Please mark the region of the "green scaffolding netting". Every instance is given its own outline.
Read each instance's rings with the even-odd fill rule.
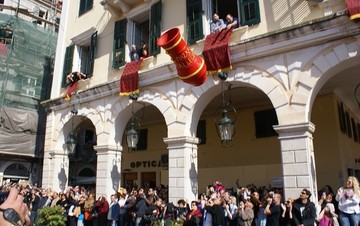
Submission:
[[[57,34],[51,26],[41,26],[36,23],[29,22],[15,16],[0,13],[0,116],[0,139],[1,153],[37,155],[40,151],[39,145],[44,138],[45,123],[37,123],[41,121],[45,122],[46,114],[43,108],[40,104],[41,101],[49,99],[50,95],[53,72],[53,64],[56,50]]]

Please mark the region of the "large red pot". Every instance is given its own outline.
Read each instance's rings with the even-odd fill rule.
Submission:
[[[157,45],[165,49],[166,53],[170,55],[173,62],[175,63],[179,78],[185,82],[193,85],[198,86],[202,84],[206,81],[207,76],[206,72],[207,70],[205,62],[202,58],[194,54],[189,48],[186,43],[182,38],[180,34],[180,30],[177,28],[172,28],[159,37],[157,41]]]

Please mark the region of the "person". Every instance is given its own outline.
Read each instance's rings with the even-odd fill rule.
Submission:
[[[334,221],[334,217],[331,211],[330,206],[331,205],[327,204],[324,209],[320,212],[318,219],[318,226],[335,226]]]
[[[291,226],[293,225],[293,221],[292,208],[293,203],[292,199],[288,199],[285,203],[286,204],[282,203],[281,202],[282,212],[280,220],[280,226]]]
[[[233,17],[231,14],[227,14],[226,19],[226,28],[229,29],[234,29],[239,27],[239,23],[238,18]]]
[[[128,204],[127,200],[128,198],[127,191],[126,189],[121,187],[120,189],[119,187],[118,193],[119,199],[118,197],[119,210],[119,214],[118,225],[121,226],[125,226],[128,220]]]
[[[190,206],[190,210],[187,214],[186,216],[186,220],[184,222],[184,226],[198,226],[202,225],[202,214],[200,210],[198,209],[198,205],[199,205],[197,201],[192,201]]]
[[[107,200],[105,195],[101,195],[97,201],[95,203],[95,208],[97,209],[98,213],[98,224],[101,225],[107,225],[107,214],[109,210],[109,204]]]
[[[131,47],[130,57],[131,61],[136,61],[140,59],[137,49],[136,45],[134,44],[132,44]]]
[[[86,79],[87,77],[87,75],[81,72],[80,72],[74,71],[76,72],[73,72],[67,75],[67,80],[69,81],[70,85],[73,84],[78,81],[82,79]]]
[[[111,195],[111,202],[109,206],[109,210],[107,214],[108,224],[106,225],[111,226],[118,225],[118,221],[120,209],[116,195],[112,194],[114,195]]]
[[[293,204],[293,219],[296,226],[314,226],[315,221],[316,217],[316,208],[314,203],[310,201],[311,193],[310,191],[304,188],[301,192],[299,197]]]
[[[214,13],[213,16],[213,18],[210,24],[210,31],[211,33],[215,33],[219,32],[226,27],[224,22],[223,19],[220,19],[218,14],[216,13]]]
[[[281,204],[280,206],[281,200],[281,195],[276,193],[270,192],[268,197],[267,200],[267,204],[264,211],[267,217],[266,218],[266,226],[279,226],[280,215],[281,211]]]
[[[239,206],[238,211],[238,217],[240,217],[244,223],[245,226],[251,226],[254,218],[253,204],[250,201],[246,200],[245,199],[245,203]]]
[[[225,226],[225,218],[224,209],[220,198],[215,196],[216,197],[212,197],[208,202],[205,207],[206,211],[211,214],[212,218],[212,225],[215,226]]]
[[[14,187],[12,187],[9,192],[7,199],[0,205],[0,225],[9,225],[10,222],[6,219],[4,217],[4,213],[5,211],[9,211],[11,209],[15,211],[11,212],[19,217],[23,225],[28,226],[30,225],[30,221],[29,210],[27,204],[23,202],[24,198],[22,195],[19,195],[19,191]]]
[[[339,219],[342,226],[358,226],[359,224],[360,212],[360,192],[359,183],[356,177],[350,176],[349,176],[346,182],[346,183],[345,187],[340,187],[337,192],[336,198],[335,198],[339,203],[338,202],[339,214]]]
[[[144,41],[139,42],[141,43],[141,47],[138,54],[140,57],[140,59],[143,59],[148,57],[149,56],[149,52],[148,45],[144,42],[146,41]]]

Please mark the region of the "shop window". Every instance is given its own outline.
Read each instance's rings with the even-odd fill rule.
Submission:
[[[197,127],[197,136],[199,140],[199,145],[204,144],[206,144],[206,120],[200,120]]]
[[[203,39],[204,35],[203,33],[202,14],[202,0],[187,0],[187,6],[186,4],[187,10],[187,29],[188,33],[187,34],[187,40],[188,44],[193,44],[197,41]]]
[[[80,16],[85,13],[92,9],[93,5],[93,0],[80,0],[79,15]]]
[[[278,125],[278,122],[275,109],[270,109],[268,110],[258,111],[254,113],[255,120],[256,134],[256,138],[262,138],[266,137],[277,136],[276,132],[273,128],[274,125]]]

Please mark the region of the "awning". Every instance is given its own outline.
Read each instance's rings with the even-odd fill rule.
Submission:
[[[350,16],[350,20],[359,19],[360,19],[360,0],[346,0],[346,4],[348,15]]]

